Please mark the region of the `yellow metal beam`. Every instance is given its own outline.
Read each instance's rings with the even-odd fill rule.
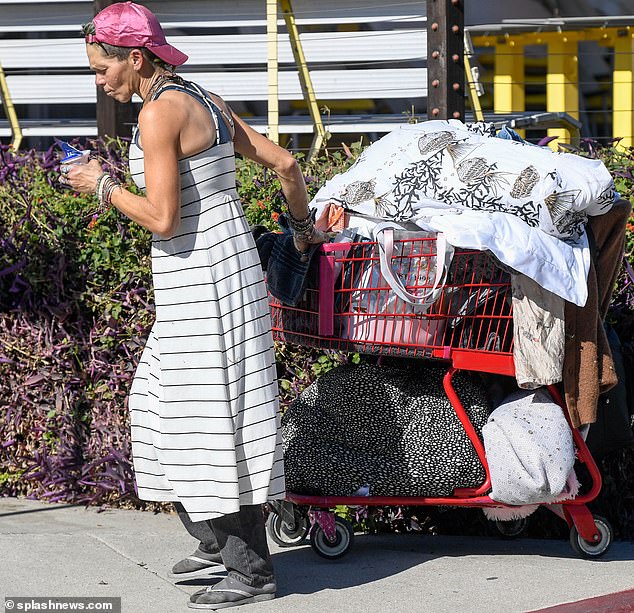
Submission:
[[[524,85],[525,81],[524,68],[524,48],[522,44],[517,44],[513,39],[495,45],[495,56],[493,84],[494,88],[494,112],[501,113],[521,112],[525,110],[525,100]]]
[[[614,62],[613,87],[613,136],[621,139],[618,145],[620,149],[634,146],[634,30],[628,28],[623,35],[616,38],[614,46],[615,57]]]
[[[268,87],[268,107],[267,114],[268,125],[267,134],[268,138],[279,145],[279,94],[278,87],[279,81],[278,58],[278,38],[277,15],[277,0],[266,0],[267,34],[267,47],[268,53],[267,65]]]
[[[291,46],[298,72],[303,95],[313,122],[315,131],[312,143],[307,158],[309,160],[319,152],[326,139],[326,130],[324,128],[307,64],[291,4],[290,0],[279,0],[289,36]]]
[[[581,41],[602,41],[604,42],[617,34],[619,28],[592,28],[588,29],[559,31],[541,32],[525,32],[513,34],[495,35],[472,35],[474,45],[478,47],[493,47],[498,43],[504,42],[504,40],[512,40],[519,44],[526,46],[535,45],[546,45],[552,42],[560,41],[565,38],[570,41],[574,40]]]
[[[0,65],[0,100],[5,108],[5,112],[10,124],[12,133],[12,146],[14,150],[19,149],[23,136],[21,128],[12,101],[8,87],[5,74],[1,64]]]
[[[564,35],[557,39],[548,41],[548,50],[546,84],[546,96],[547,112],[565,112],[577,119],[579,118],[579,93],[578,72],[577,37]],[[558,138],[553,143],[553,148],[557,148],[557,143],[571,143],[572,135],[565,128],[550,128],[547,136],[554,136]]]
[[[493,87],[493,97],[494,113],[508,114],[525,112],[526,105],[524,86],[526,81],[525,75],[524,46],[521,42],[508,38],[501,42],[496,43],[495,50]]]
[[[466,76],[467,89],[472,110],[476,121],[484,121],[484,117],[479,97],[485,92],[479,78],[479,70],[477,66],[471,67],[471,59],[474,55],[474,51],[469,32],[465,29],[464,34],[464,50],[463,57]]]

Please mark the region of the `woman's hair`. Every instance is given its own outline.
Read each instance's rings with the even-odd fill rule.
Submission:
[[[154,64],[158,67],[172,70],[174,67],[168,64],[144,47],[126,47],[111,45],[107,43],[98,42],[88,43],[99,46],[105,53],[108,57],[115,57],[121,61],[128,58],[130,53],[133,49],[139,49],[147,60]],[[89,22],[81,26],[83,36],[92,35],[96,33],[94,22]]]

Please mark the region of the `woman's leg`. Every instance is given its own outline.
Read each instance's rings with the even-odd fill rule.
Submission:
[[[209,522],[215,534],[228,575],[219,582],[195,593],[190,598],[189,607],[197,609],[207,609],[211,610],[268,600],[275,597],[276,587],[272,563],[267,543],[264,518],[261,505],[242,506],[239,512],[220,517]]]
[[[273,567],[267,543],[264,517],[261,505],[250,505],[241,507],[239,512],[223,516],[210,521],[223,561],[229,575],[234,577],[252,587],[260,587],[274,582],[274,576]]]
[[[222,565],[222,558],[216,537],[209,523],[210,522],[192,522],[189,516],[181,503],[175,503],[174,505],[180,519],[189,534],[198,541],[198,546],[195,552],[191,555],[177,562],[172,569],[172,574],[177,576],[190,577],[194,575],[219,569]]]

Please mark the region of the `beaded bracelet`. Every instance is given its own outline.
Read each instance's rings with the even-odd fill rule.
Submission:
[[[304,242],[310,242],[313,237],[315,229],[314,223],[313,225],[312,221],[310,227],[303,231],[298,231],[293,228],[293,236],[297,239]]]
[[[99,176],[96,186],[95,193],[99,201],[97,209],[98,214],[104,213],[111,205],[113,192],[122,185],[108,173],[106,172]]]
[[[310,211],[307,214],[305,218],[301,219],[297,218],[291,213],[290,208],[288,208],[288,216],[291,223],[291,227],[293,227],[293,224],[305,224],[311,221],[312,221],[312,215]]]
[[[310,210],[308,214],[304,219],[298,219],[293,216],[289,209],[288,216],[289,224],[295,237],[300,240],[305,242],[309,242],[313,236],[315,228]]]

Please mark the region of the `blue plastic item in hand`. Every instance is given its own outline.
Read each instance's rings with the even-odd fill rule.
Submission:
[[[64,141],[58,141],[58,143],[64,153],[64,158],[60,159],[60,164],[82,163],[86,161],[90,153],[90,150],[79,150],[68,143]]]

